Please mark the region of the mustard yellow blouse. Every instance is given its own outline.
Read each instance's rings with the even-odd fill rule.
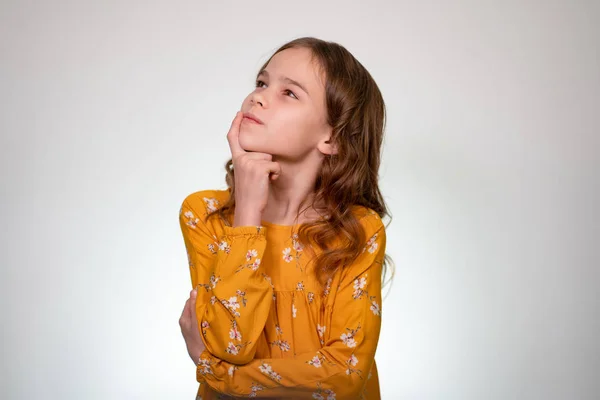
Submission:
[[[386,244],[385,226],[376,212],[364,207],[355,207],[353,211],[365,230],[367,239],[362,252],[353,264],[337,272],[323,288],[318,284],[304,248],[296,235],[299,225],[286,226],[263,222],[258,226],[231,227],[226,225],[217,217],[205,222],[205,215],[225,203],[229,195],[227,190],[207,190],[190,194],[183,202],[180,211],[180,224],[188,257],[192,287],[199,285],[196,307],[199,328],[206,349],[201,355],[196,371],[197,380],[200,384],[196,397],[206,400],[248,397],[298,399],[380,399],[378,376],[374,359],[381,326],[381,273]]]

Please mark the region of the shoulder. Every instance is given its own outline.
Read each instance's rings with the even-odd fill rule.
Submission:
[[[342,285],[349,285],[353,284],[356,278],[366,273],[370,273],[373,277],[377,276],[380,281],[382,270],[382,265],[386,249],[386,228],[383,221],[377,212],[367,207],[361,206],[353,206],[353,212],[364,230],[364,241],[360,245],[360,249],[353,261],[340,270],[340,281]]]
[[[359,221],[365,232],[366,238],[368,241],[374,234],[385,235],[385,225],[383,221],[377,212],[370,208],[363,206],[357,205],[353,207],[353,212]]]
[[[362,249],[358,259],[367,260],[370,262],[381,257],[385,256],[387,238],[386,231],[386,227],[380,215],[375,211],[369,208],[360,206],[355,212],[359,212],[359,220],[364,230],[365,235],[364,238],[365,242],[362,245]]]
[[[200,190],[202,191],[197,191],[190,194],[185,197],[181,204],[180,210],[180,214],[190,211],[200,216],[203,216],[217,209],[227,201],[229,197],[229,190]]]

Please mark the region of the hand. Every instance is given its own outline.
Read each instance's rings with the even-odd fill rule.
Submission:
[[[227,135],[232,157],[235,174],[235,196],[236,208],[234,216],[234,226],[249,225],[260,225],[262,214],[267,204],[270,180],[274,180],[278,178],[281,172],[280,166],[277,162],[273,162],[271,154],[256,152],[246,152],[239,143],[239,132],[244,113],[238,111]]]
[[[181,316],[179,320],[179,324],[186,344],[189,355],[197,366],[201,353],[206,349],[200,335],[198,328],[198,322],[196,314],[196,305],[197,291],[195,289],[190,292],[190,297],[186,302]]]

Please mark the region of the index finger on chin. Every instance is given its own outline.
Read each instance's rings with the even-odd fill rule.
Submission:
[[[246,153],[239,143],[239,131],[242,119],[243,119],[243,113],[240,111],[238,111],[232,123],[227,136],[232,156],[236,157],[241,154]]]

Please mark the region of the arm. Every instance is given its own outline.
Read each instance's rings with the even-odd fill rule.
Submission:
[[[373,363],[381,325],[381,274],[386,242],[385,230],[381,221],[377,216],[378,228],[367,232],[368,241],[363,252],[356,261],[343,272],[331,312],[332,318],[331,326],[325,327],[330,336],[324,347],[313,352],[296,355],[294,359],[255,359],[245,365],[237,366],[218,358],[205,351],[201,355],[197,369],[197,381],[206,383],[218,392],[234,396],[245,396],[265,398],[297,398],[336,399],[357,398],[361,395]]]
[[[180,224],[188,257],[192,287],[198,287],[198,297],[195,305],[198,325],[202,340],[207,350],[214,355],[233,364],[244,364],[253,359],[256,349],[256,344],[264,326],[272,300],[272,288],[262,275],[260,264],[266,245],[265,228],[252,226],[224,227],[224,233],[218,237],[205,222],[206,207],[188,197],[183,202],[180,211]]]

